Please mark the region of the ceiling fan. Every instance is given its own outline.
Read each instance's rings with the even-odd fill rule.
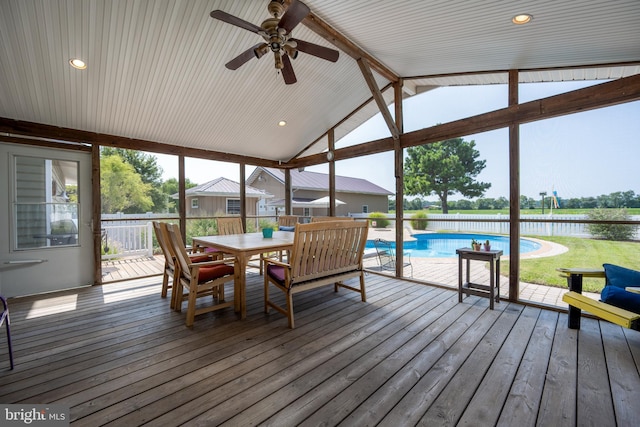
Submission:
[[[294,84],[297,80],[290,59],[295,59],[300,51],[335,63],[340,55],[338,51],[292,37],[292,30],[310,13],[310,9],[302,2],[293,0],[285,12],[284,0],[271,0],[267,8],[272,17],[265,20],[258,26],[220,10],[215,10],[210,13],[211,17],[255,33],[263,37],[264,41],[251,47],[224,65],[231,70],[236,70],[255,56],[258,59],[270,51],[274,53],[275,61],[275,68],[282,71],[283,78],[286,84]]]

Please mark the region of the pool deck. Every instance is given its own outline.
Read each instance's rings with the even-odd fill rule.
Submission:
[[[430,258],[414,257],[410,259],[413,267],[413,277],[446,286],[458,287],[458,257],[446,258]],[[566,308],[567,304],[562,301],[562,296],[568,289],[528,283],[520,281],[520,299],[546,305]],[[523,254],[519,258],[524,259],[555,256],[568,251],[566,247],[555,243],[535,238],[528,237],[526,238],[542,245],[538,250]],[[472,263],[481,263],[476,261],[472,261],[471,280],[476,283],[489,283],[489,271],[485,268],[474,267]],[[382,238],[388,240],[393,240],[395,236],[395,229],[369,229],[368,239]],[[508,272],[501,272],[501,283],[500,294],[502,298],[508,298],[509,294],[508,281]],[[372,270],[379,269],[379,265],[373,249],[365,259],[365,267]],[[405,227],[404,236],[405,241],[413,240],[412,234],[423,233]],[[597,293],[584,292],[584,294],[596,299],[600,297]],[[411,270],[407,267],[404,273],[408,277]],[[509,256],[503,256],[502,259],[509,259]]]

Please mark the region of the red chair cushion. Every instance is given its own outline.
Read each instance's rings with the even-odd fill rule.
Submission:
[[[210,261],[211,259],[211,257],[207,255],[200,255],[196,256],[190,256],[190,258],[191,262],[195,263],[202,262]]]
[[[203,283],[212,280],[225,276],[234,274],[234,270],[233,266],[224,264],[207,267],[203,267],[199,269],[199,274],[198,279],[199,283]]]
[[[276,282],[281,285],[284,285],[285,281],[285,271],[284,267],[275,265],[268,265],[267,269],[267,273],[269,277],[273,279]]]

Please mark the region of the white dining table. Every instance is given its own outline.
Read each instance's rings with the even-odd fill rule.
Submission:
[[[213,248],[235,257],[237,262],[238,270],[234,287],[234,303],[235,311],[240,314],[241,319],[246,319],[246,271],[249,261],[252,256],[269,252],[282,251],[291,249],[293,245],[294,233],[286,231],[274,231],[272,238],[265,238],[262,233],[251,233],[237,234],[193,237],[192,241],[194,249],[203,248]]]

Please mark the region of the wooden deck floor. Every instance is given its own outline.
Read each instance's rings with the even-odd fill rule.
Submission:
[[[638,426],[640,421],[640,333],[591,319],[584,319],[581,332],[567,329],[566,314],[501,301],[492,312],[486,299],[471,296],[459,304],[455,291],[400,281],[371,273],[366,276],[368,302],[361,302],[357,294],[343,290],[336,294],[331,286],[295,295],[296,329],[288,329],[285,317],[276,312],[264,315],[260,275],[248,274],[248,318],[239,322],[231,309],[199,316],[193,329],[185,328],[183,315],[169,310],[169,300],[160,298],[159,277],[10,300],[16,369],[9,372],[4,333],[0,341],[0,403],[55,403],[69,406],[73,425],[240,426],[260,424],[278,426],[302,425],[387,426],[427,425],[520,426]]]

